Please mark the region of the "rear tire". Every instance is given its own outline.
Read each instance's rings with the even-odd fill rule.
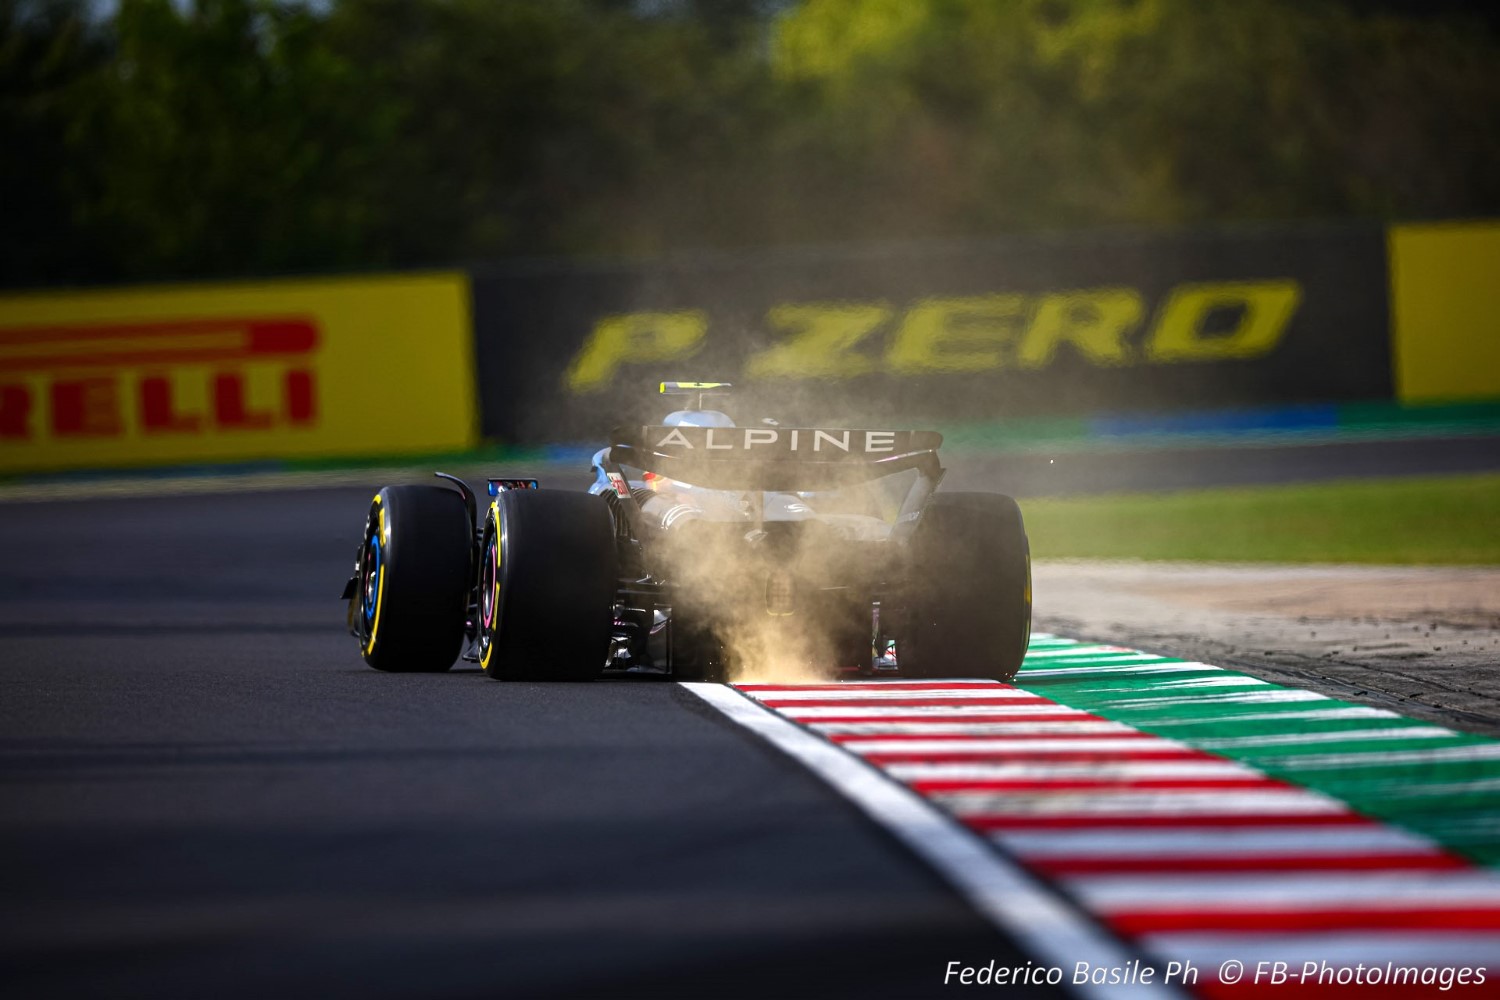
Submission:
[[[619,573],[613,518],[604,499],[588,493],[544,490],[503,491],[490,508],[480,552],[480,661],[487,674],[498,679],[589,680],[601,674],[608,656]]]
[[[473,529],[467,508],[459,493],[441,486],[389,486],[378,493],[371,508],[351,614],[362,615],[361,650],[366,663],[378,670],[395,672],[438,672],[448,670],[458,657],[464,639],[472,559]]]
[[[901,674],[916,677],[972,676],[1009,682],[1020,668],[1030,639],[1031,595],[1029,544],[1019,508],[1013,499],[998,493],[935,493],[924,510],[910,542],[913,592],[909,633],[897,647]]]

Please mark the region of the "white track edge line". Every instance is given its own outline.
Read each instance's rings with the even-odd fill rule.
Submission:
[[[1101,998],[1179,997],[1180,993],[1165,984],[1100,985],[1071,983],[1071,972],[1080,961],[1094,968],[1120,968],[1137,959],[1156,965],[1153,957],[1131,953],[1076,907],[981,839],[962,828],[915,793],[845,751],[725,685],[700,682],[678,683],[739,724],[801,763],[918,855],[964,896],[975,909],[1041,961],[1064,970],[1064,984],[1077,995]]]

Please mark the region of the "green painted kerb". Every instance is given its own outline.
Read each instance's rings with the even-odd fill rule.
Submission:
[[[1500,742],[1308,691],[1280,686],[1231,670],[1133,652],[1103,652],[1070,639],[1036,638],[1015,685],[1034,694],[1253,766],[1274,777],[1336,797],[1363,814],[1420,832],[1454,851],[1489,866],[1500,862]]]

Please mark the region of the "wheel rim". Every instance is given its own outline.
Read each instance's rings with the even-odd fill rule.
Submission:
[[[381,541],[378,531],[372,533],[366,544],[364,562],[362,569],[362,586],[361,605],[367,635],[374,622],[378,601],[380,579],[383,563],[383,557]]]
[[[479,603],[480,619],[479,638],[480,666],[487,671],[491,670],[496,628],[498,624],[499,603],[498,566],[500,558],[500,539],[498,531],[490,530],[487,534],[480,575],[480,592]]]
[[[487,544],[482,567],[481,590],[481,620],[484,631],[488,633],[492,631],[496,615],[497,593],[496,583],[498,556],[498,536],[492,533]]]

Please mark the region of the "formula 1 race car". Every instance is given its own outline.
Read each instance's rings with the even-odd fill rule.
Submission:
[[[388,671],[443,671],[462,656],[495,678],[586,679],[610,673],[720,679],[765,662],[878,676],[1013,678],[1029,640],[1031,597],[1029,546],[1018,506],[1003,494],[936,491],[943,477],[937,432],[783,427],[769,420],[738,427],[725,413],[704,407],[704,398],[728,390],[727,383],[668,383],[661,392],[696,396],[695,408],[674,411],[659,425],[619,427],[593,459],[595,482],[588,492],[538,489],[535,479],[490,479],[490,509],[479,521],[475,495],[463,481],[439,472],[443,485],[386,487],[373,498],[353,574],[345,588],[349,628],[369,666]]]

